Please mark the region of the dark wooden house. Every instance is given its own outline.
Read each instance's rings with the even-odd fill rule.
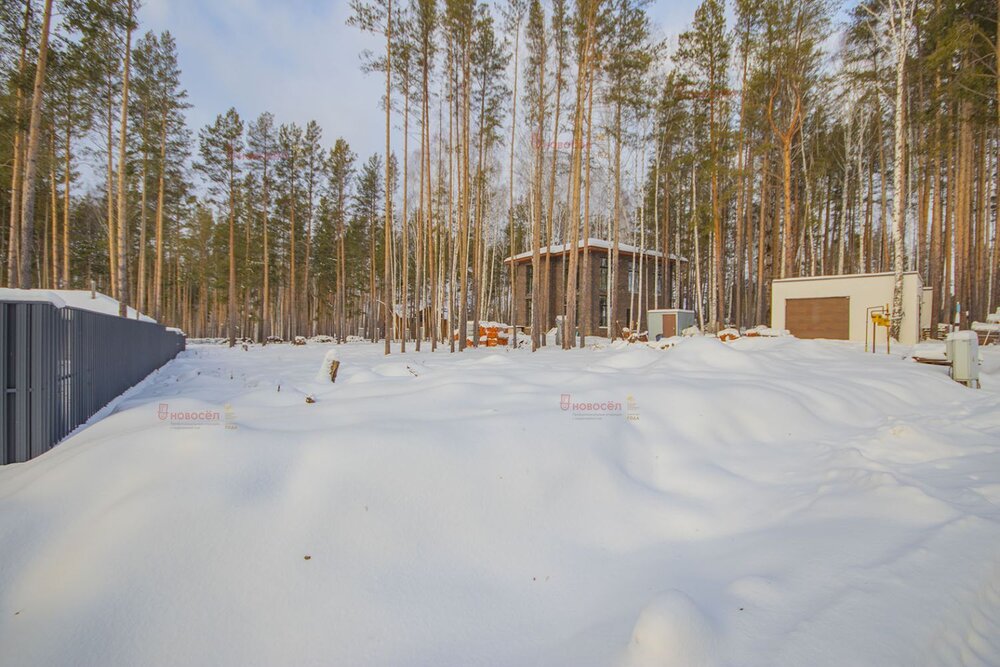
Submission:
[[[627,244],[619,244],[618,263],[614,286],[610,285],[609,267],[613,251],[609,241],[593,238],[580,242],[577,248],[578,289],[577,294],[578,327],[585,336],[609,336],[609,322],[616,332],[637,322],[640,329],[644,329],[647,309],[668,307],[674,284],[678,277],[678,266],[687,260],[671,255],[665,263],[662,252],[643,250]],[[565,312],[565,277],[569,267],[570,247],[566,244],[541,249],[541,270],[545,270],[547,256],[549,260],[549,301],[543,329],[548,330],[555,326],[557,317]],[[539,306],[532,291],[532,253],[528,251],[504,260],[509,269],[514,264],[516,286],[515,325],[530,327],[532,308]],[[584,279],[591,285],[589,303],[582,303]],[[583,261],[584,247],[589,253],[589,276],[583,276]],[[609,313],[609,289],[615,289],[615,313]],[[587,321],[591,324],[584,330]]]

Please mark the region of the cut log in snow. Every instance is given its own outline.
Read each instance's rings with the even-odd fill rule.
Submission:
[[[330,349],[325,356],[321,368],[316,377],[316,381],[323,382],[328,381],[335,382],[340,363],[337,349]]]

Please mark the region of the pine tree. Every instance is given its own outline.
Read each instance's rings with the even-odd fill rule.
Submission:
[[[508,0],[504,12],[505,28],[508,34],[513,33],[513,76],[512,107],[510,120],[511,128],[509,148],[508,177],[508,222],[509,252],[512,259],[517,251],[514,217],[514,163],[516,136],[519,64],[521,28],[526,11],[526,0]],[[518,344],[516,321],[517,287],[517,264],[511,259],[508,278],[510,287],[509,319],[511,326],[509,334],[509,343],[512,348],[516,348]]]
[[[26,2],[23,12],[23,21],[18,22],[17,37],[19,45],[16,70],[12,74],[16,100],[13,117],[13,133],[11,191],[7,261],[7,285],[15,287],[19,286],[20,274],[20,251],[21,199],[24,168],[23,159],[25,138],[24,107],[27,85],[28,49],[32,19],[32,2]]]
[[[706,0],[697,8],[692,29],[680,37],[677,56],[697,90],[691,94],[708,103],[708,166],[710,177],[710,190],[713,249],[714,284],[717,289],[710,295],[709,318],[716,330],[722,326],[725,300],[723,252],[724,236],[720,182],[727,158],[722,153],[726,140],[725,96],[728,92],[729,45],[726,30],[723,4],[718,0]]]
[[[418,352],[427,330],[424,320],[428,308],[423,304],[428,292],[425,283],[430,283],[430,311],[433,323],[438,320],[436,274],[434,270],[435,255],[432,250],[434,237],[434,220],[432,210],[431,136],[431,79],[436,51],[435,39],[439,18],[435,0],[410,0],[410,29],[414,52],[414,64],[419,69],[420,83],[419,95],[421,136],[420,161],[420,213],[417,220],[415,258],[415,274],[416,326],[415,347]],[[438,326],[430,326],[432,350],[436,349]],[[404,300],[404,313],[408,313],[407,304]],[[409,298],[404,289],[404,299]],[[404,240],[404,253],[407,244]]]
[[[313,258],[312,247],[315,200],[319,193],[319,184],[323,177],[324,152],[320,144],[323,132],[316,121],[308,121],[303,138],[303,158],[306,204],[306,232],[303,288],[305,299],[305,312],[309,327],[309,335],[316,335],[316,322],[315,287],[311,269]]]
[[[385,96],[384,100],[385,118],[385,182],[390,182],[389,161],[391,150],[390,132],[391,124],[391,86],[392,72],[393,26],[394,15],[391,0],[378,0],[368,3],[358,0],[351,0],[352,15],[348,22],[368,32],[384,36],[386,45],[384,60],[380,66],[371,67],[385,72]],[[387,356],[390,352],[391,323],[393,302],[391,281],[389,280],[392,219],[391,198],[385,197],[384,203],[385,251],[383,267],[383,277],[388,286],[384,323],[385,331],[385,345],[384,352]]]
[[[287,268],[287,277],[284,284],[284,307],[281,311],[284,323],[283,335],[289,340],[300,334],[300,287],[299,244],[302,238],[302,199],[304,191],[302,182],[303,174],[303,129],[294,123],[281,125],[278,130],[276,144],[278,152],[275,171],[279,190],[279,209],[287,224],[287,234],[285,238],[285,261]]]
[[[261,323],[260,340],[266,343],[271,334],[272,313],[271,308],[270,276],[271,254],[270,235],[271,195],[273,183],[273,163],[277,156],[277,141],[273,114],[264,111],[250,126],[247,137],[249,170],[261,185],[261,196],[260,209],[262,272],[261,299]]]
[[[128,234],[126,167],[126,144],[128,128],[129,88],[131,55],[131,37],[134,26],[133,20],[134,10],[133,0],[126,0],[127,11],[123,65],[123,79],[119,127],[117,195],[118,237],[117,247],[118,253],[117,277],[119,306],[119,316],[127,317],[127,305],[130,299],[127,268]]]
[[[25,165],[21,198],[21,217],[20,228],[21,236],[19,254],[20,263],[19,286],[25,290],[32,286],[32,269],[34,234],[34,219],[36,172],[41,139],[42,100],[45,83],[46,63],[48,52],[48,42],[52,11],[52,0],[45,0],[38,51],[35,67],[35,78],[31,105],[28,112],[29,121],[24,161]]]
[[[356,157],[345,140],[338,137],[328,156],[327,171],[329,182],[329,195],[333,202],[332,207],[336,230],[337,259],[335,308],[336,336],[340,343],[345,342],[347,333],[347,299],[346,248],[346,221],[348,210],[350,184],[353,174]]]
[[[593,78],[596,62],[596,47],[599,4],[597,0],[579,3],[576,27],[577,43],[576,47],[577,69],[571,154],[568,223],[570,229],[569,240],[569,264],[565,289],[565,328],[562,342],[564,349],[570,349],[577,329],[578,259],[580,220],[581,173],[584,151],[587,151],[588,175],[587,201],[584,216],[589,218],[589,152]],[[584,294],[583,303],[589,304],[590,293],[589,254],[589,219],[584,222],[584,255],[583,270]],[[553,22],[557,35],[557,44],[566,19],[563,15],[557,19],[554,15]],[[585,149],[583,134],[583,126],[586,121],[588,129]],[[550,190],[554,188],[554,175],[550,182]],[[584,321],[584,335],[590,322]],[[580,336],[581,347],[585,337]]]
[[[482,4],[476,23],[472,59],[472,69],[474,80],[474,93],[478,108],[478,155],[476,171],[476,206],[473,235],[474,241],[472,281],[471,285],[472,309],[472,329],[477,334],[473,337],[474,347],[479,345],[479,323],[484,314],[483,294],[486,270],[484,256],[486,249],[484,235],[488,191],[486,158],[492,153],[493,147],[500,142],[501,117],[508,91],[503,81],[503,75],[506,67],[507,55],[495,31],[493,17]]]
[[[231,109],[224,115],[219,115],[213,124],[203,128],[199,135],[199,160],[194,167],[202,173],[207,182],[208,190],[216,205],[226,212],[228,220],[228,268],[227,333],[230,348],[235,345],[236,332],[237,298],[235,246],[236,202],[240,169],[237,163],[237,156],[243,152],[243,123],[235,109]]]
[[[526,43],[528,54],[526,69],[527,114],[533,137],[534,155],[533,175],[530,195],[532,216],[532,275],[530,288],[531,304],[530,313],[532,344],[532,351],[536,351],[545,342],[544,329],[549,324],[541,319],[545,311],[542,301],[545,297],[540,259],[542,219],[542,178],[544,166],[545,122],[547,110],[547,93],[545,78],[548,45],[543,10],[539,0],[530,0],[526,29]]]

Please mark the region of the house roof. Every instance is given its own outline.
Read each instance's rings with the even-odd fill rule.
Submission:
[[[663,252],[647,249],[643,250],[634,245],[619,243],[618,247],[619,253],[634,255],[641,254],[647,257],[662,258]],[[578,249],[582,249],[586,246],[592,249],[610,251],[613,244],[607,240],[595,238],[581,239],[578,243]],[[555,255],[566,254],[572,245],[568,243],[542,247],[539,254],[543,256],[550,254]],[[532,258],[533,252],[529,250],[513,256],[513,260],[517,262]],[[686,258],[670,253],[669,258],[674,261],[687,262]],[[508,257],[503,261],[508,264],[512,259]]]

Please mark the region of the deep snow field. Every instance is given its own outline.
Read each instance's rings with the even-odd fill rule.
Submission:
[[[380,344],[237,347],[198,344],[129,392],[100,418],[36,460],[0,468],[0,664],[7,666],[307,666],[789,666],[1000,665],[1000,350],[985,350],[983,390],[970,390],[948,380],[945,369],[863,352],[853,345],[790,339],[743,339],[727,344],[699,337],[662,351],[640,346],[531,353],[493,349],[382,356]],[[319,372],[327,351],[335,347],[342,363],[335,385]]]

